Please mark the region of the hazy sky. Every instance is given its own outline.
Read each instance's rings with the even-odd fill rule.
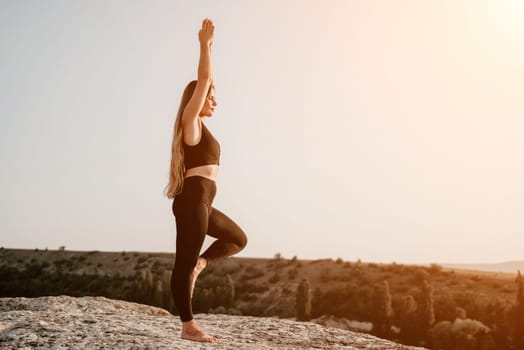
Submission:
[[[176,232],[170,201],[161,194],[168,179],[173,123],[184,86],[196,77],[199,53],[198,31],[205,16],[215,21],[215,37],[212,54],[218,108],[206,124],[221,144],[222,154],[214,205],[235,220],[248,235],[248,245],[237,257],[271,257],[279,251],[284,257],[321,258],[408,263],[451,262],[489,262],[524,259],[524,0],[296,1],[285,0],[231,1],[1,1],[0,19],[0,245],[11,248],[36,248],[115,251],[127,250],[174,252]]]

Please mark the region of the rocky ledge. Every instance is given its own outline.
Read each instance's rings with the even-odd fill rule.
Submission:
[[[220,344],[198,343],[180,339],[181,323],[178,317],[161,308],[130,302],[99,297],[74,297],[62,295],[33,298],[18,297],[14,298],[0,298],[0,348],[5,349],[186,349],[257,349],[299,349],[408,350],[423,349],[401,345],[366,334],[319,325],[314,323],[267,317],[237,316],[216,314],[198,314],[194,317],[203,329],[222,340]]]

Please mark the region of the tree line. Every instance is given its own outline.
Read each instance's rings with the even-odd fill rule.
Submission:
[[[487,324],[475,319],[469,318],[464,308],[455,307],[453,319],[437,321],[432,285],[423,273],[415,285],[419,291],[414,295],[409,294],[402,297],[396,308],[393,306],[388,280],[375,284],[372,289],[353,287],[333,289],[322,293],[319,288],[312,292],[308,279],[303,279],[297,288],[296,301],[297,321],[309,321],[313,317],[327,314],[365,321],[371,321],[373,325],[372,333],[380,337],[408,345],[423,346],[431,349],[448,350],[524,350],[524,287],[522,275],[519,270],[515,279],[517,289],[514,304],[504,303],[500,298],[493,298],[485,310]]]
[[[429,275],[422,270],[418,272],[412,282],[412,290],[401,295],[392,295],[388,279],[370,285],[348,281],[343,287],[323,288],[313,288],[308,278],[302,278],[294,291],[288,291],[295,294],[295,304],[291,306],[295,311],[297,320],[307,321],[322,315],[332,315],[352,320],[367,321],[373,324],[372,334],[408,345],[424,346],[432,349],[459,350],[519,350],[524,349],[524,296],[523,279],[519,270],[515,279],[516,293],[513,303],[507,302],[497,297],[484,306],[479,305],[466,296],[458,304],[442,297],[436,298]],[[67,266],[66,262],[56,262],[57,268],[53,273],[47,272],[48,262],[39,263],[32,260],[22,270],[4,265],[0,266],[0,296],[22,296],[31,297],[66,294],[71,296],[100,295],[110,298],[132,301],[164,308],[177,315],[171,295],[171,271],[157,264],[152,268],[141,268],[136,270],[134,275],[124,276],[117,274],[111,276],[67,273],[61,266]],[[248,308],[238,309],[239,296],[244,301],[256,303],[255,295],[270,289],[267,285],[254,283],[247,284],[241,279],[236,283],[229,273],[204,271],[195,288],[193,311],[198,312],[256,315],[260,312]],[[247,268],[242,276],[254,279],[261,271]]]

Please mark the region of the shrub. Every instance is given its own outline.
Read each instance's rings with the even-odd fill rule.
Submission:
[[[227,311],[225,307],[221,305],[215,308],[210,308],[208,311],[208,313],[213,314],[227,314]]]
[[[481,277],[478,275],[474,275],[470,277],[471,280],[477,282],[481,280]]]
[[[442,272],[443,268],[442,266],[435,263],[432,263],[428,269],[429,273],[433,275],[436,275]]]
[[[438,323],[430,330],[429,335],[432,340],[433,345],[437,348],[448,349],[463,349],[467,350],[472,349],[494,349],[494,344],[489,328],[479,321],[471,319],[463,319],[457,318],[454,322],[444,321]]]
[[[278,273],[274,273],[269,280],[270,283],[276,283],[276,282],[280,281],[280,277]]]
[[[246,301],[247,302],[253,302],[257,300],[257,296],[254,294],[246,294],[242,296],[242,300]]]
[[[223,273],[228,274],[233,274],[241,269],[241,265],[237,263],[232,262],[230,263],[226,263],[223,267]]]
[[[446,284],[448,285],[446,286],[453,286],[458,284],[458,280],[454,279],[450,279],[452,280],[448,280]]]
[[[231,307],[227,309],[227,314],[232,315],[242,315],[242,311],[238,309]]]
[[[256,267],[252,266],[248,266],[243,276],[244,279],[251,279],[260,277],[264,275],[264,271]]]
[[[491,281],[490,284],[491,287],[497,290],[502,288],[502,284],[501,286],[500,282],[496,281]]]
[[[425,281],[429,281],[430,280],[430,276],[428,272],[425,269],[421,268],[417,268],[412,276],[411,280],[414,284],[419,285],[423,285],[424,280]]]

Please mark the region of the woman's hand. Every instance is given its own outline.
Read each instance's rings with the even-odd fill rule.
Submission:
[[[214,35],[214,27],[213,22],[209,19],[205,18],[202,23],[202,27],[199,32],[199,40],[201,44],[212,46]]]

